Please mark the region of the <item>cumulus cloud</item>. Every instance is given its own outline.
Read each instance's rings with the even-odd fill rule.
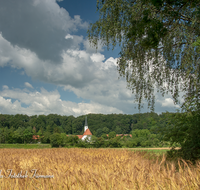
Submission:
[[[138,105],[134,103],[134,95],[126,87],[126,82],[124,78],[118,79],[119,75],[116,68],[117,58],[111,57],[105,60],[105,57],[101,52],[103,48],[100,43],[98,52],[89,45],[89,41],[81,36],[71,34],[79,28],[87,28],[87,23],[81,21],[80,16],[75,16],[71,18],[66,10],[59,7],[55,0],[29,0],[25,1],[21,0],[16,1],[8,0],[4,1],[0,0],[1,4],[0,19],[0,66],[10,66],[16,68],[23,69],[26,74],[34,79],[44,82],[61,86],[66,90],[72,91],[79,97],[91,100],[91,103],[77,103],[61,100],[60,95],[58,91],[49,92],[44,89],[40,91],[30,92],[26,90],[15,89],[11,90],[5,84],[0,92],[0,112],[7,113],[42,114],[57,113],[63,115],[79,115],[89,113],[135,113],[139,112],[133,108]],[[173,103],[169,99],[163,100],[159,95],[155,103],[160,112],[166,107],[172,107]],[[31,84],[25,82],[24,85],[29,88],[33,88]],[[21,106],[22,103],[28,105],[27,109]],[[81,49],[81,45],[85,48]],[[149,110],[145,109],[145,112]]]
[[[91,113],[122,113],[122,111],[110,106],[105,106],[94,102],[86,103],[80,102],[82,103],[76,103],[69,101],[64,101],[60,99],[60,95],[58,91],[57,90],[50,92],[41,87],[41,91],[28,92],[24,90],[16,89],[5,89],[2,91],[0,91],[0,110],[5,114],[15,114],[20,113],[30,115],[38,115],[43,114],[48,115],[46,114],[54,113],[62,115],[72,115],[77,116],[86,114]],[[21,103],[23,103],[29,106],[26,108],[22,107]],[[17,99],[13,102],[12,103],[12,99]]]
[[[164,107],[173,107],[173,106],[177,108],[181,108],[180,107],[179,105],[174,105],[173,99],[171,98],[165,98],[165,99],[161,101],[162,100],[158,100],[158,102],[160,102],[163,108]]]
[[[7,85],[3,85],[3,89],[8,89],[9,87]]]
[[[37,54],[38,58],[44,60],[50,60],[56,63],[60,62],[62,57],[60,56],[64,48],[69,50],[71,43],[65,40],[65,36],[71,32],[75,31],[79,28],[87,28],[88,23],[82,21],[79,15],[75,15],[73,19],[70,17],[68,12],[64,9],[59,7],[55,0],[44,0],[40,1],[36,0],[19,0],[15,1],[11,0],[0,0],[1,4],[0,19],[0,30],[3,37],[7,40],[14,46],[27,49]]]
[[[107,73],[100,68],[108,69],[114,67],[116,59],[111,58],[102,63],[104,56],[98,53],[94,53],[92,54],[88,53],[83,50],[75,49],[77,50],[71,49],[63,52],[61,56],[63,61],[60,65],[55,65],[50,61],[46,61],[40,60],[37,54],[26,49],[12,46],[11,43],[6,40],[0,35],[0,49],[1,47],[0,57],[4,57],[5,61],[1,61],[0,64],[1,66],[10,65],[16,68],[21,68],[25,70],[26,74],[34,79],[40,80],[42,81],[59,85],[70,85],[79,88],[87,85],[97,79],[100,80],[105,81]],[[78,44],[79,38],[80,37],[74,36],[73,40],[77,41]],[[115,73],[117,74],[115,69]]]
[[[73,36],[69,34],[68,33],[65,37],[65,39],[73,39]]]
[[[24,85],[29,88],[32,88],[33,90],[33,87],[30,83],[26,82],[25,81]]]
[[[100,40],[99,40],[98,44],[98,48],[97,49],[93,47],[90,43],[88,39],[87,39],[83,41],[84,48],[87,53],[95,53],[104,51],[103,46]]]
[[[98,53],[89,53],[83,50],[74,49],[63,51],[62,56],[63,61],[59,66],[51,63],[50,61],[44,61],[39,59],[37,55],[29,50],[14,47],[0,35],[0,42],[2,41],[4,43],[0,43],[0,48],[2,46],[2,50],[0,53],[0,57],[3,56],[8,60],[8,63],[0,63],[4,65],[9,64],[13,67],[19,68],[23,68],[26,74],[34,79],[49,83],[58,85],[63,86],[64,89],[72,91],[79,97],[90,100],[95,103],[104,106],[108,106],[116,109],[121,110],[125,113],[135,113],[139,111],[133,108],[138,105],[134,103],[134,96],[126,86],[126,82],[124,78],[118,79],[119,75],[118,74],[116,65],[117,59],[111,57],[105,60],[105,58],[102,54]],[[159,97],[157,99],[158,106],[162,104]],[[5,51],[1,44],[4,44],[7,50]],[[160,106],[158,110],[163,110],[164,106]],[[172,106],[171,102],[168,107]],[[146,108],[145,111],[149,111]],[[9,54],[6,53],[9,51]]]
[[[93,62],[98,62],[96,63],[100,62],[101,63],[104,59],[105,61],[105,56],[99,53],[93,53],[90,57]]]

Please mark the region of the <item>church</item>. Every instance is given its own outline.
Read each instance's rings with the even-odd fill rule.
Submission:
[[[84,131],[83,135],[77,135],[79,139],[85,140],[87,137],[90,142],[92,134],[88,127],[87,121],[87,117],[86,115],[85,122]]]

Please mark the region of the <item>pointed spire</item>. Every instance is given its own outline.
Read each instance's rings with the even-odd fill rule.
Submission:
[[[85,122],[85,126],[88,126],[87,121],[87,117],[86,115]]]
[[[87,117],[86,115],[85,121],[84,132],[88,129],[87,121]]]

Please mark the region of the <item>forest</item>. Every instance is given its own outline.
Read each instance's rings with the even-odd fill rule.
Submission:
[[[122,114],[110,114],[106,115],[102,114],[93,114],[83,115],[76,118],[73,116],[63,116],[55,114],[43,115],[38,115],[31,116],[19,114],[13,115],[0,114],[0,143],[35,143],[39,141],[42,143],[50,143],[54,141],[60,137],[59,135],[63,136],[70,135],[67,141],[69,145],[74,145],[74,141],[78,143],[78,139],[73,137],[73,135],[82,135],[84,132],[85,117],[87,116],[88,126],[93,135],[93,140],[99,138],[106,139],[106,133],[110,136],[113,134],[132,134],[132,138],[129,137],[123,138],[124,142],[122,144],[129,147],[142,146],[159,146],[170,145],[163,141],[161,133],[158,131],[163,131],[166,126],[169,122],[169,116],[177,113],[170,113],[166,112],[159,115],[156,113],[152,112],[150,113],[143,113],[130,115]],[[39,135],[40,137],[37,141],[32,139],[33,135]],[[116,146],[120,145],[118,143]]]

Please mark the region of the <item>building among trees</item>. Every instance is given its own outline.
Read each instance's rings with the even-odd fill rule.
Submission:
[[[85,140],[87,137],[90,142],[92,134],[88,127],[87,121],[87,117],[86,115],[85,122],[84,131],[83,135],[77,135],[79,139]]]

